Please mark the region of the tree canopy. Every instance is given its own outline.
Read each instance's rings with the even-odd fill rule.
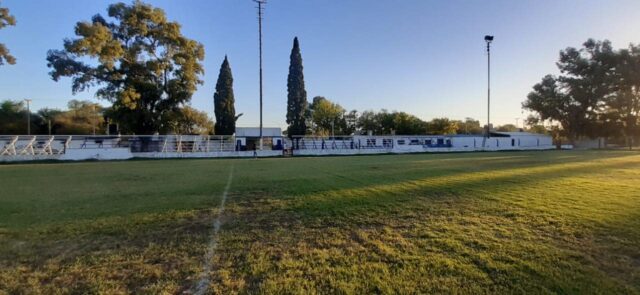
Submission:
[[[123,131],[149,135],[162,129],[162,119],[166,112],[174,112],[183,105],[189,102],[198,85],[203,83],[199,78],[204,72],[201,62],[204,58],[204,49],[201,44],[182,35],[179,23],[168,21],[163,10],[151,6],[140,1],[136,1],[131,4],[119,3],[110,5],[107,11],[111,21],[98,14],[89,21],[77,22],[75,29],[76,38],[64,40],[64,50],[49,50],[47,57],[48,65],[52,70],[50,74],[53,80],[58,81],[63,77],[72,77],[72,93],[83,91],[95,86],[100,87],[96,93],[97,97],[112,102],[112,119],[118,121]],[[87,58],[94,60],[87,62]]]
[[[221,66],[220,71],[216,85],[216,91],[214,95],[214,107],[216,120],[215,125],[215,134],[222,135],[231,135],[235,133],[235,127],[236,119],[234,103],[235,103],[233,88],[233,79],[231,69],[226,55],[225,58]]]
[[[524,109],[531,111],[536,115],[526,120],[533,125],[546,121],[559,123],[562,131],[571,142],[581,137],[616,136],[619,132],[626,138],[627,144],[631,145],[633,136],[638,136],[638,130],[640,106],[640,47],[631,44],[627,49],[614,50],[609,41],[596,41],[589,38],[580,49],[570,47],[561,51],[557,65],[561,73],[559,76],[546,75],[541,82],[534,85],[523,105]]]
[[[305,88],[302,60],[298,39],[296,36],[293,42],[293,46],[290,57],[290,62],[287,86],[288,93],[287,108],[286,122],[288,125],[287,133],[289,137],[300,135],[305,135],[307,127],[305,117],[307,106],[307,94]]]
[[[324,136],[333,134],[336,135],[347,135],[354,131],[353,130],[349,130],[346,118],[346,110],[338,104],[330,101],[324,97],[320,96],[316,96],[310,106],[311,120],[313,124],[313,133],[316,135],[320,135]]]
[[[4,7],[0,7],[0,30],[8,26],[16,26],[16,20],[14,16],[10,14],[9,8]],[[8,49],[4,43],[0,43],[0,65],[4,65],[5,63],[10,64],[15,64],[16,60],[14,56],[11,55]]]
[[[427,130],[429,134],[440,135],[456,134],[458,130],[458,122],[447,118],[433,118],[428,124]]]
[[[72,135],[81,134],[91,134],[95,131],[96,134],[105,134],[104,108],[100,105],[96,103],[88,101],[70,100],[67,105],[68,111],[59,111],[43,110],[39,111],[40,114],[44,114],[51,120],[52,126],[52,134],[58,134]]]
[[[17,101],[5,100],[0,103],[0,134],[15,135],[23,134],[27,134],[27,110],[23,102]],[[32,120],[32,128],[35,125],[34,122],[36,120]],[[35,128],[31,129],[35,131]]]
[[[186,134],[207,135],[214,134],[214,123],[205,112],[200,111],[190,106],[185,106],[181,108],[167,113],[162,121],[166,122],[161,130],[163,133]]]
[[[51,125],[51,134],[73,135],[80,134],[92,134],[94,130],[99,134],[104,134],[105,130],[104,118],[103,114],[104,108],[98,104],[88,101],[70,100],[67,106],[67,110],[61,110],[44,108],[30,114],[31,130],[31,134],[49,134],[49,122]],[[23,102],[5,100],[0,103],[0,134],[22,135],[27,133],[27,119],[28,111]]]

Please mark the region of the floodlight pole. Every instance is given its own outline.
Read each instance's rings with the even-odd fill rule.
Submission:
[[[259,32],[259,90],[260,110],[259,145],[259,149],[262,150],[263,148],[263,81],[262,58],[262,20],[263,16],[262,14],[263,10],[262,5],[266,4],[266,0],[252,0],[258,4],[258,10]]]
[[[32,100],[33,99],[25,99],[25,101],[27,104],[27,135],[30,135],[30,104]]]
[[[490,136],[490,82],[490,45],[493,40],[494,37],[489,35],[485,35],[485,40],[487,47],[487,124],[486,137],[489,138]]]

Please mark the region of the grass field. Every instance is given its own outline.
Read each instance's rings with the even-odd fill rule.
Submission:
[[[177,160],[0,165],[0,293],[50,294],[55,293],[191,293],[199,281],[207,284],[209,293],[224,294],[236,293],[351,294],[376,293],[491,293],[640,294],[640,153],[619,151],[529,152],[401,155],[271,159]],[[213,235],[225,185],[231,180],[219,231]],[[215,251],[209,251],[214,236]]]

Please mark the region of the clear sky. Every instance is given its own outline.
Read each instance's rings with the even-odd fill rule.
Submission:
[[[440,1],[414,0],[395,1],[389,0],[271,0],[266,6],[263,28],[264,48],[264,126],[285,126],[286,100],[286,83],[293,36],[300,38],[308,100],[320,94],[350,110],[385,109],[410,112],[425,120],[444,116],[456,119],[469,117],[486,121],[486,60],[484,34],[495,35],[492,52],[492,122],[498,124],[515,123],[515,118],[525,117],[520,106],[533,85],[548,73],[557,73],[555,65],[559,50],[569,46],[579,47],[587,38],[610,39],[615,47],[625,47],[631,42],[640,43],[640,1],[570,0],[503,1],[455,0]],[[258,126],[258,41],[255,3],[249,0],[146,0],[151,4],[164,9],[170,19],[180,22],[185,35],[202,43],[206,49],[204,83],[193,96],[192,105],[213,115],[213,95],[219,67],[226,53],[229,57],[234,77],[236,112],[245,114],[238,122],[238,126]],[[69,78],[54,83],[49,77],[45,59],[47,50],[62,48],[62,39],[73,37],[74,24],[97,13],[105,15],[107,6],[115,1],[91,0],[2,0],[2,6],[8,7],[17,19],[17,26],[0,30],[0,42],[5,43],[18,60],[16,65],[0,67],[0,100],[32,98],[34,110],[44,107],[64,108],[69,99],[95,99],[92,91],[72,95]]]

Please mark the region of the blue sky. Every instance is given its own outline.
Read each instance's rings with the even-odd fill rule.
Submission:
[[[462,1],[392,0],[272,0],[267,4],[263,26],[265,91],[264,126],[285,126],[287,73],[293,36],[299,36],[303,56],[308,99],[320,94],[350,110],[385,109],[410,112],[425,120],[444,116],[456,119],[469,117],[486,121],[486,57],[483,36],[492,33],[496,39],[492,46],[492,122],[498,124],[515,123],[515,118],[524,118],[520,105],[533,85],[547,73],[557,73],[555,65],[559,50],[569,46],[580,46],[587,38],[610,39],[616,47],[625,47],[631,42],[640,43],[640,1],[576,1],[491,1],[469,0]],[[255,126],[258,122],[258,70],[257,25],[255,4],[249,0],[147,0],[147,2],[164,9],[170,19],[181,23],[185,35],[204,44],[206,50],[204,83],[193,96],[192,105],[213,115],[212,98],[220,65],[226,53],[229,57],[233,73],[237,112],[246,114],[238,121],[238,126]],[[116,1],[90,0],[3,0],[2,6],[8,7],[18,20],[17,26],[0,30],[0,42],[5,43],[18,60],[17,65],[0,67],[0,100],[32,98],[34,110],[44,107],[64,108],[69,99],[95,99],[92,91],[72,95],[69,78],[54,83],[49,77],[45,59],[47,50],[62,48],[62,39],[73,37],[74,24],[97,13],[106,14],[107,5]]]

